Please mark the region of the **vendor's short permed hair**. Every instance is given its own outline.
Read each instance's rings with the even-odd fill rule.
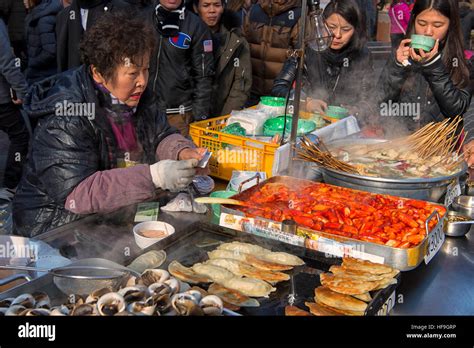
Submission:
[[[118,67],[129,62],[132,64],[140,65],[143,58],[147,55],[151,55],[154,51],[156,44],[156,32],[151,25],[144,23],[144,19],[136,14],[121,11],[117,11],[112,13],[106,13],[98,19],[97,23],[87,30],[81,42],[80,47],[82,62],[89,66],[93,64],[106,80],[114,80],[115,76],[115,72]]]

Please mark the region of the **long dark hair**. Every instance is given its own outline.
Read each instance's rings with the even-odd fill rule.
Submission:
[[[441,43],[443,47],[443,61],[449,72],[452,80],[457,87],[462,88],[468,84],[469,78],[469,69],[464,54],[464,47],[463,38],[460,21],[459,9],[457,0],[417,0],[413,9],[412,14],[407,33],[408,37],[415,32],[415,28],[416,18],[424,11],[428,9],[433,9],[439,12],[450,20],[448,31],[445,40]],[[457,61],[458,65],[455,68],[453,62]]]
[[[346,49],[350,52],[358,53],[362,51],[367,42],[366,21],[364,16],[355,0],[332,0],[325,8],[323,15],[325,19],[329,18],[333,14],[338,14],[354,27],[354,33]]]

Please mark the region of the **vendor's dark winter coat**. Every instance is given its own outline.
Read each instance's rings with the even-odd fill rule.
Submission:
[[[33,8],[26,18],[26,34],[27,42],[28,64],[26,72],[26,76],[30,84],[31,83],[53,75],[57,72],[56,49],[56,35],[55,31],[56,25],[56,16],[61,11],[62,6],[59,0],[43,0],[39,5]]]
[[[42,81],[34,85],[28,94],[25,104],[25,108],[31,118],[41,118],[34,135],[33,144],[25,173],[19,186],[13,204],[13,217],[17,233],[32,237],[50,229],[73,221],[81,217],[65,209],[65,200],[78,184],[96,172],[116,168],[117,161],[114,155],[117,151],[113,133],[104,111],[100,108],[90,75],[83,66]],[[169,126],[165,115],[161,112],[153,93],[147,90],[140,101],[134,120],[138,139],[144,151],[142,162],[150,164],[156,162],[155,153],[158,144],[169,135],[178,132]],[[57,103],[73,103],[95,103],[94,118],[78,115],[68,116],[56,115]]]

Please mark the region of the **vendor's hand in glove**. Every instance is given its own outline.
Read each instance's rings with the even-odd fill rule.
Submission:
[[[198,163],[198,159],[191,159],[180,161],[166,160],[160,161],[150,166],[150,170],[153,182],[155,187],[176,192],[187,188],[191,184],[196,173],[196,167]]]
[[[181,150],[178,157],[181,160],[197,159],[199,161],[203,157],[207,150],[206,148],[187,148],[182,150]],[[205,176],[210,174],[210,171],[208,165],[204,168],[196,168],[196,175],[201,175]]]

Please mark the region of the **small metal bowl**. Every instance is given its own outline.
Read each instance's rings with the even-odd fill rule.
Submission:
[[[452,209],[457,212],[462,214],[463,215],[472,219],[474,218],[474,197],[468,196],[460,196],[455,198],[452,204]]]
[[[449,222],[449,217],[459,217],[463,218],[470,220],[470,217],[458,212],[454,211],[449,211],[445,219],[444,224],[444,231],[445,235],[453,237],[458,237],[465,236],[470,230],[473,224],[469,224],[457,222]]]

